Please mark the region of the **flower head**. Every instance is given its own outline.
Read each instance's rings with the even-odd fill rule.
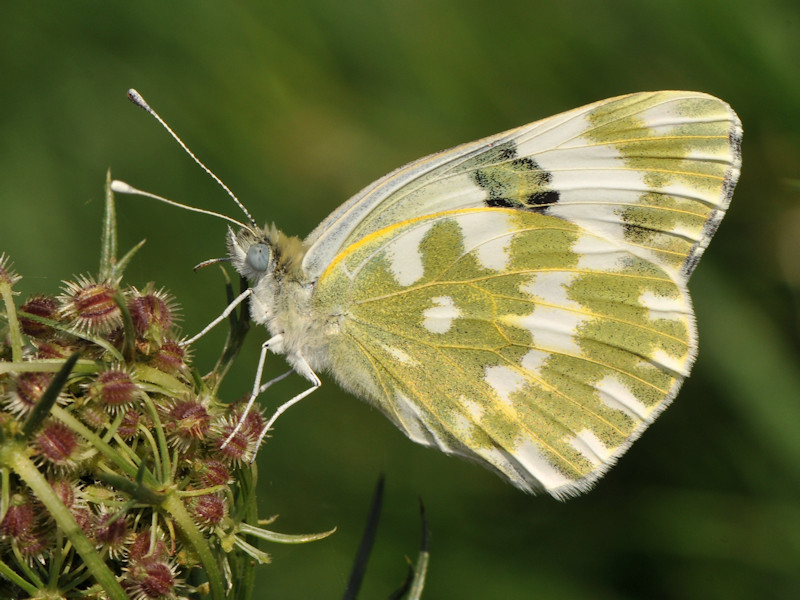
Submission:
[[[74,281],[64,282],[63,293],[58,296],[61,316],[70,321],[73,329],[80,333],[86,333],[100,335],[108,333],[122,325],[122,313],[115,300],[115,295],[119,289],[117,283],[105,281],[97,282],[90,276],[80,276]]]
[[[20,308],[21,311],[35,316],[54,320],[58,320],[58,310],[59,306],[58,302],[55,298],[41,294],[30,297]],[[57,332],[48,325],[24,316],[20,316],[20,323],[23,333],[29,336],[37,338],[46,338],[51,336]]]
[[[139,391],[139,386],[135,383],[131,374],[121,366],[113,366],[99,373],[94,380],[88,385],[89,393],[104,409],[113,414],[124,408],[128,408],[136,401]]]

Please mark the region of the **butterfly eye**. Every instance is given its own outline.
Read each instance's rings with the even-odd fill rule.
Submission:
[[[272,253],[270,248],[268,245],[261,243],[257,243],[250,247],[247,252],[246,263],[254,270],[260,272],[266,271],[270,265]]]

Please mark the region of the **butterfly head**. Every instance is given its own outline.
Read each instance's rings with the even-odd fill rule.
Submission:
[[[265,228],[245,227],[237,231],[229,228],[227,238],[228,253],[231,262],[240,275],[247,279],[252,292],[250,300],[250,312],[253,322],[265,325],[273,336],[279,335],[295,339],[290,333],[301,320],[296,318],[295,310],[306,313],[312,287],[302,267],[302,261],[306,248],[299,238],[286,236],[273,225]],[[273,346],[271,351],[283,353],[279,346]],[[281,310],[286,306],[294,307],[291,311]]]
[[[240,229],[237,233],[229,227],[227,238],[228,254],[235,269],[252,284],[254,284],[279,272],[281,275],[289,273],[299,275],[298,271],[305,251],[305,247],[299,238],[286,236],[273,225],[262,229],[247,227]]]

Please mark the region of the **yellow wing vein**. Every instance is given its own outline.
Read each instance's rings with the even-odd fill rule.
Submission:
[[[450,285],[463,285],[476,283],[504,277],[542,273],[569,273],[585,275],[595,275],[599,274],[661,282],[673,282],[669,277],[662,278],[630,273],[601,272],[585,269],[548,268],[546,269],[525,269],[492,274],[475,278],[456,281],[438,281],[434,280],[395,292],[363,299],[353,302],[353,305],[360,305],[404,295],[413,292],[435,286]]]
[[[529,437],[536,440],[542,447],[546,448],[570,466],[578,474],[582,473],[581,469],[553,447],[547,443],[535,432],[529,428],[506,406],[498,403],[503,412],[523,429]],[[395,381],[408,391],[410,395],[424,403],[426,408],[430,414],[434,414],[428,402],[426,402],[426,396],[416,392],[412,382],[406,380],[399,376],[386,364],[378,360],[382,367],[389,373],[393,375]],[[427,346],[438,353],[442,357],[453,365],[466,376],[468,375],[462,368],[452,361],[436,347],[422,342],[417,342],[423,345]],[[428,381],[441,393],[443,397],[448,397],[446,393],[435,380]],[[500,444],[492,434],[479,425],[486,435],[493,439],[498,446],[507,450],[502,444]],[[572,399],[562,394],[557,390],[550,389],[556,394],[568,401],[572,401]],[[381,328],[369,323],[362,323],[380,329],[388,333],[392,333]],[[562,424],[554,417],[548,415],[549,417],[558,422],[568,431],[571,430]],[[406,339],[412,339],[405,336],[400,336],[396,334],[391,334]],[[523,372],[528,379],[532,379],[528,374]],[[575,404],[580,408],[584,408],[579,404]],[[393,361],[387,361],[387,363],[393,363]],[[352,339],[352,334],[349,335]],[[457,439],[457,436],[452,436]],[[452,401],[454,399],[448,398]],[[459,440],[462,445],[464,444]],[[390,400],[390,403],[394,401]]]
[[[632,118],[643,113],[672,103],[698,99],[698,96],[692,97],[678,97],[666,98],[643,109],[627,111],[623,109],[619,115],[614,118],[602,121],[594,126],[585,128],[580,134],[574,136],[569,139],[577,139],[600,129],[607,128],[614,123]],[[637,94],[631,94],[613,99],[609,102],[603,101],[582,108],[589,109],[580,113],[575,116],[581,116],[598,108],[607,106],[615,102],[624,100]],[[682,125],[688,125],[694,123],[707,123],[730,122],[730,118],[718,117],[720,118],[707,119],[685,120],[677,121]],[[651,95],[642,95],[641,99],[636,103],[644,103],[654,96]],[[631,130],[638,130],[643,127],[638,125],[627,129]],[[632,108],[635,104],[630,104],[627,108]],[[644,124],[644,127],[650,127]]]
[[[500,298],[514,301],[529,302],[535,306],[541,306],[563,310],[571,313],[618,323],[630,326],[671,340],[686,346],[690,344],[685,340],[654,328],[616,317],[601,314],[590,311],[537,300],[529,300],[522,298],[493,293],[476,286],[472,286],[476,289],[488,294],[494,298]]]
[[[662,394],[667,395],[668,391],[661,388],[654,384],[618,367],[598,361],[589,357],[573,354],[559,350],[545,348],[528,344],[512,343],[510,345],[541,351],[548,354],[552,354],[587,362],[616,372],[653,389]],[[372,322],[357,318],[351,314],[347,318],[353,322],[377,329],[392,336],[399,337],[433,349],[445,349],[491,352],[506,361],[508,360],[500,354],[496,348],[437,343],[433,344],[413,336],[397,334]],[[653,362],[650,358],[637,353],[630,352],[648,362]],[[502,346],[501,349],[509,346]]]
[[[727,179],[724,175],[720,176],[707,173],[700,173],[696,172],[661,168],[641,167],[627,167],[622,166],[618,167],[586,168],[563,168],[551,169],[548,171],[552,173],[561,172],[581,172],[597,170],[598,171],[619,171],[643,173],[647,174],[656,173],[698,178],[710,179],[723,182]],[[645,187],[641,192],[659,192],[660,187]]]
[[[565,143],[580,138],[577,136],[566,140],[557,146],[530,154],[530,156],[535,156],[544,152],[577,150],[621,144],[625,145],[633,143],[658,143],[664,141],[671,141],[694,140],[700,141],[711,140],[719,140],[728,141],[729,135],[670,135],[668,136],[654,136],[634,138],[622,138],[611,140],[605,140],[577,145],[565,146]],[[658,158],[678,158],[693,161],[697,160],[702,161],[707,159],[701,158],[699,159],[695,158],[658,156]],[[731,122],[726,119],[720,119],[711,121],[702,121],[703,124]],[[624,131],[634,131],[639,130],[642,128],[636,127],[627,129]],[[716,162],[729,162],[724,159],[710,159]],[[581,134],[584,135],[595,129],[587,129]],[[680,124],[686,125],[698,123],[694,121]]]
[[[537,384],[583,411],[589,416],[604,424],[626,438],[628,434],[622,431],[603,417],[552,385],[511,361],[496,350],[489,348],[484,349],[471,347],[459,347],[454,345],[438,344],[433,344],[408,336],[390,332],[374,324],[362,322],[362,324],[375,328],[405,340],[409,340],[427,347],[448,361],[452,362],[442,350],[444,348],[474,350],[480,350],[493,354],[501,361],[528,380]],[[510,345],[541,349],[537,347],[511,343]],[[572,430],[554,417],[551,417],[562,425],[567,431]],[[464,375],[468,376],[463,369],[457,367]],[[541,351],[555,353],[546,349]],[[505,407],[504,411],[511,414]]]
[[[381,361],[376,358],[373,353],[368,350],[356,337],[350,334],[345,334],[355,343],[365,357],[370,363],[373,371],[383,392],[385,400],[383,405],[391,408],[395,415],[397,423],[402,424],[404,421],[397,412],[396,407],[396,402],[392,397],[384,381],[380,371],[376,365],[376,360],[388,373],[388,370]]]
[[[493,353],[500,357],[505,363],[516,371],[521,373],[524,377],[538,383],[555,394],[566,399],[587,413],[616,431],[622,435],[625,434],[604,418],[582,404],[577,400],[562,393],[556,388],[548,384],[542,379],[533,375],[529,370],[522,368],[522,369],[498,352]],[[513,342],[500,330],[496,319],[492,319],[492,324],[501,336],[507,341],[507,347],[520,345]],[[496,295],[490,294],[491,299],[494,306],[494,314],[498,313],[495,300]],[[532,349],[547,351],[531,346]]]
[[[561,122],[551,117],[510,131],[520,137],[526,133],[531,133],[529,140],[533,139],[565,125],[570,122],[582,117],[598,108],[607,106],[616,102],[622,102],[637,94],[629,94],[620,97],[598,102],[581,107],[570,112],[568,118]],[[581,138],[586,134],[614,122],[629,118],[633,115],[639,114],[644,111],[638,110],[618,116],[612,120],[605,121],[592,127],[583,128],[580,133],[566,139],[563,143]],[[643,103],[652,98],[653,94],[642,94],[640,99],[636,103]],[[545,124],[551,125],[542,131],[536,131],[532,126]],[[657,107],[674,100],[665,100],[652,106]],[[630,107],[635,106],[631,103]]]
[[[556,395],[566,400],[592,416],[616,430],[622,435],[625,435],[610,423],[572,398],[562,392],[556,388],[547,384],[542,380],[538,379],[529,372],[514,365],[504,357],[497,355],[528,380],[541,384],[544,388],[549,390]],[[504,413],[517,423],[531,437],[537,439],[542,446],[547,448],[571,467],[580,475],[581,470],[562,454],[549,444],[545,442],[522,421],[515,412],[509,407],[503,403],[499,403]],[[444,360],[463,373],[466,378],[467,374],[458,364],[440,350],[439,354]],[[548,418],[556,422],[567,431],[572,431],[572,429],[566,425],[554,415],[546,413]],[[540,410],[539,413],[545,413]]]

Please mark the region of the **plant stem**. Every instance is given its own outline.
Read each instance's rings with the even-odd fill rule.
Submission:
[[[111,600],[130,600],[113,573],[106,565],[79,526],[70,512],[59,499],[54,490],[27,455],[25,443],[19,440],[8,441],[0,447],[0,465],[8,466],[24,481],[46,508],[50,515],[84,561],[86,565]]]
[[[182,501],[177,494],[171,493],[160,506],[171,515],[189,545],[197,554],[202,564],[209,583],[212,599],[217,600],[224,600],[226,596],[224,590],[223,582],[220,573],[220,568],[212,552],[208,542],[197,528]]]

